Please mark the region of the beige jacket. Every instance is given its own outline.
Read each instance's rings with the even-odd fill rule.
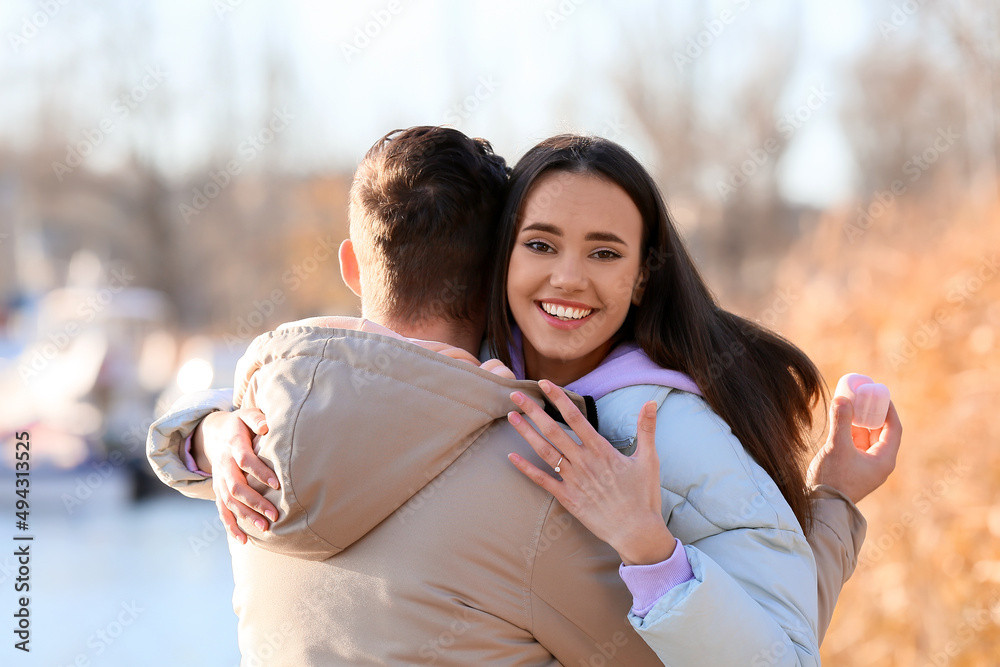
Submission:
[[[267,533],[246,529],[256,546],[231,545],[241,651],[247,664],[256,654],[268,665],[394,664],[477,665],[661,664],[625,619],[632,600],[618,578],[619,556],[566,513],[553,498],[522,476],[505,458],[510,451],[534,455],[505,419],[513,387],[542,399],[535,383],[502,380],[469,364],[449,359],[402,341],[355,331],[301,327],[266,334],[255,341],[240,364],[236,403],[260,408],[269,418],[269,434],[258,441],[258,455],[275,469],[283,490],[265,493],[279,509],[279,519]]]

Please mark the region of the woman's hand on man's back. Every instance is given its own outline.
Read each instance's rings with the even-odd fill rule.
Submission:
[[[246,545],[247,537],[238,523],[253,524],[262,532],[269,528],[268,520],[277,520],[277,508],[248,484],[247,473],[274,489],[280,488],[275,474],[253,451],[253,437],[267,433],[268,429],[263,413],[256,408],[243,408],[232,412],[216,412],[207,416],[196,428],[192,443],[192,452],[201,470],[212,474],[216,503],[226,531],[239,542]]]

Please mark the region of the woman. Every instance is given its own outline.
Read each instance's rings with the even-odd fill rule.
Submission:
[[[539,427],[547,442],[514,411],[509,420],[562,479],[558,481],[515,454],[510,460],[621,554],[630,589],[641,574],[627,569],[674,560],[674,566],[658,571],[678,585],[651,600],[637,600],[631,616],[634,626],[669,665],[712,653],[720,665],[754,656],[801,664],[818,664],[814,563],[804,532],[810,520],[803,462],[812,408],[825,391],[819,371],[801,351],[768,330],[719,308],[683,246],[653,179],[627,151],[611,141],[562,134],[532,148],[515,167],[497,244],[507,252],[495,268],[489,322],[491,351],[523,378],[552,381],[540,383],[581,439],[582,448],[569,439],[540,408],[516,393],[511,397]],[[595,396],[600,421],[618,430],[623,415],[631,425],[640,411],[637,455],[629,459],[614,451],[552,383]],[[726,636],[730,646],[709,652],[694,638],[706,629]],[[688,622],[703,605],[717,616],[712,624]],[[659,381],[650,363],[681,372]],[[742,605],[731,596],[752,598],[757,603]],[[736,615],[723,612],[727,604],[743,610]],[[675,390],[665,394],[656,384],[670,384]],[[677,536],[688,545],[676,555]],[[655,449],[664,453],[661,472]]]

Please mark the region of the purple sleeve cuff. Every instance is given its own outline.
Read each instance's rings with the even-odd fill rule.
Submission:
[[[622,579],[633,596],[632,614],[643,619],[657,601],[675,587],[694,578],[694,574],[688,561],[686,553],[679,539],[675,539],[675,551],[666,561],[650,565],[621,565],[619,571]]]
[[[189,434],[182,446],[184,461],[188,471],[206,477],[210,477],[210,475],[199,468],[191,452],[192,448],[192,442],[193,436]]]

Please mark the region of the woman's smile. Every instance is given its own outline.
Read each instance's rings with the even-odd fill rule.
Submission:
[[[559,328],[570,329],[581,326],[597,310],[584,304],[557,299],[547,299],[536,302],[538,306],[551,322],[552,326]]]

